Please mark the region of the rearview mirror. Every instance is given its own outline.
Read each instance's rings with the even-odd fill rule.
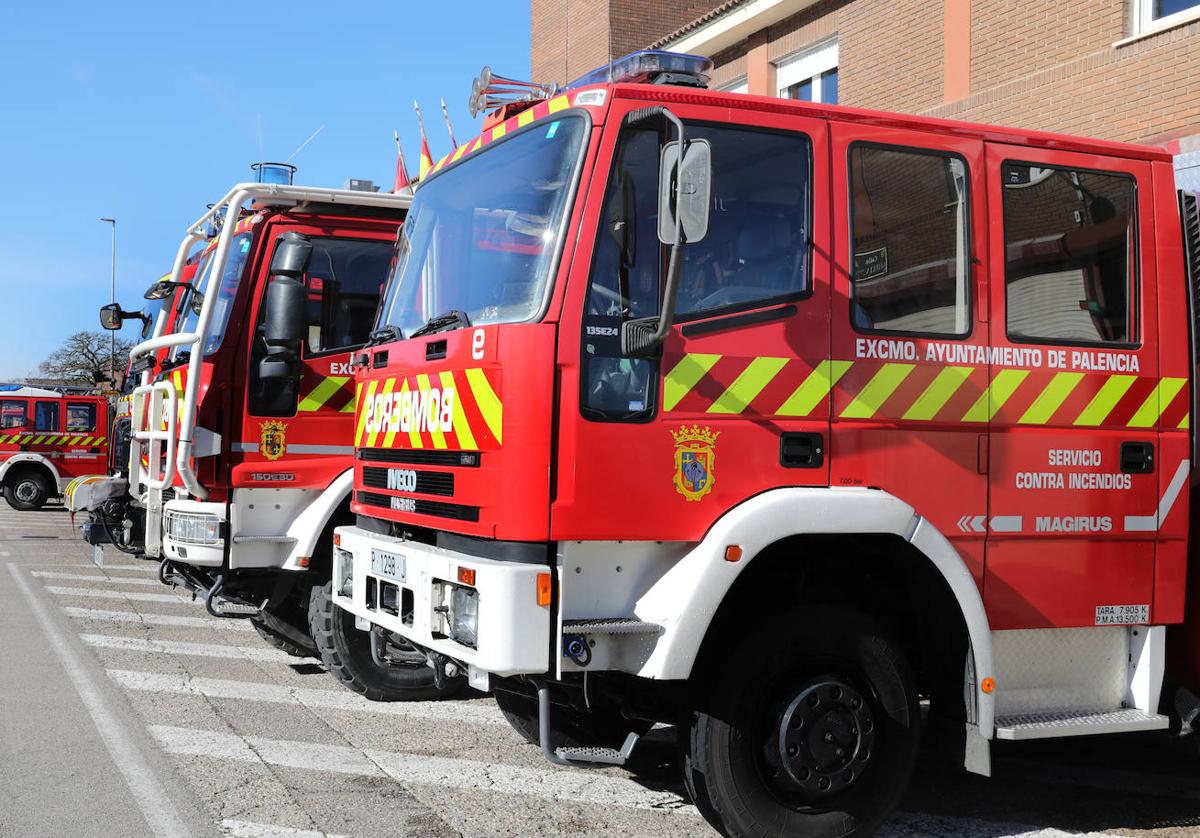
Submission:
[[[299,280],[283,275],[274,277],[268,286],[264,303],[264,311],[261,329],[263,338],[267,346],[267,353],[258,366],[261,379],[285,379],[293,377],[298,369],[297,363],[301,344],[307,328],[305,307],[306,293],[304,286]]]
[[[312,244],[308,237],[294,231],[285,233],[281,236],[272,258],[270,270],[270,274],[298,279],[305,271],[312,254]]]
[[[164,279],[156,282],[151,285],[144,294],[144,299],[149,300],[160,300],[164,299],[170,295],[177,284],[169,280]]]
[[[659,198],[659,239],[664,244],[670,245],[701,241],[707,233],[711,208],[712,161],[710,143],[706,140],[698,139],[687,142],[681,165],[677,165],[679,141],[667,142],[662,149],[660,159]],[[684,242],[676,241],[677,220],[682,228]]]
[[[114,331],[119,330],[122,325],[121,311],[120,306],[116,303],[110,303],[99,308],[99,316],[101,325],[105,330]]]

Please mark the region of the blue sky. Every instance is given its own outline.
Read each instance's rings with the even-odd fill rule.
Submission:
[[[325,128],[295,159],[298,183],[340,187],[348,177],[370,178],[389,189],[394,171],[393,127],[400,130],[410,171],[416,167],[418,142],[412,99],[420,99],[434,157],[450,150],[438,100],[445,96],[459,141],[477,134],[481,122],[469,118],[466,106],[471,80],[485,63],[504,75],[525,78],[529,70],[529,3],[525,0],[434,2],[294,2],[196,5],[170,2],[43,2],[7,5],[0,28],[0,336],[0,381],[35,372],[38,363],[71,332],[98,329],[97,308],[109,300],[110,231],[99,216],[117,217],[117,299],[128,307],[140,307],[142,291],[170,266],[186,225],[236,182],[251,179],[249,164],[259,158],[284,159],[322,124]],[[121,334],[133,337],[133,323]]]

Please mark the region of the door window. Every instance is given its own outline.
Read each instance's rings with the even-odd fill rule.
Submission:
[[[27,424],[27,402],[20,400],[1,400],[0,405],[0,429],[24,428]]]
[[[1007,162],[1002,167],[1007,315],[1007,335],[1012,341],[1101,344],[1128,344],[1134,341],[1131,296],[1134,260],[1132,250],[1135,225],[1135,187],[1129,176]]]
[[[306,349],[310,354],[339,351],[365,343],[374,323],[382,285],[386,281],[394,244],[388,241],[371,241],[334,238],[317,238],[312,240],[313,249],[307,272],[308,328]]]
[[[939,152],[856,144],[850,150],[851,230],[851,310],[854,327],[863,332],[962,337],[970,333],[967,166],[959,156]]]
[[[59,430],[59,403],[39,401],[35,403],[35,431],[46,432],[55,432]]]
[[[96,429],[96,405],[92,403],[67,403],[66,432],[90,432]]]

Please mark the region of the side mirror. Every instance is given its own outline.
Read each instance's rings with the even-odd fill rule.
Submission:
[[[683,243],[676,241],[678,228],[682,229],[684,242],[691,243],[702,240],[707,233],[711,209],[711,186],[712,176],[711,145],[706,139],[688,141],[681,165],[678,160],[679,142],[672,141],[663,146],[660,158],[659,201],[659,239],[663,244],[672,245]]]
[[[149,300],[160,300],[164,299],[170,295],[178,283],[163,279],[156,282],[151,285],[144,294],[144,299]]]
[[[294,279],[301,276],[307,268],[312,252],[312,244],[308,237],[294,231],[285,233],[280,239],[272,258],[270,269],[271,275],[289,277]]]
[[[99,317],[101,326],[106,330],[113,331],[119,330],[122,326],[121,307],[116,303],[112,303],[102,306],[99,310]]]
[[[283,275],[274,277],[268,286],[264,303],[264,313],[261,331],[267,347],[266,354],[259,364],[259,374],[262,379],[287,379],[295,376],[300,347],[307,328],[305,307],[306,293],[304,286],[299,280]]]

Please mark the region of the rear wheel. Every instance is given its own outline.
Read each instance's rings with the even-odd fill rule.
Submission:
[[[19,511],[32,511],[42,507],[50,495],[50,486],[46,476],[36,470],[26,468],[9,477],[4,484],[3,491],[5,499],[11,507]]]
[[[776,617],[754,633],[717,671],[708,700],[695,712],[683,737],[686,783],[703,815],[725,836],[781,834],[822,838],[847,838],[872,834],[897,805],[914,767],[919,739],[919,706],[913,675],[899,647],[883,629],[862,614],[844,608],[814,607]]]
[[[643,736],[654,725],[649,721],[627,719],[615,705],[608,705],[585,712],[554,704],[551,713],[551,749],[563,747],[594,747],[619,748],[631,730]],[[537,699],[498,689],[493,692],[497,705],[514,730],[527,742],[534,745],[540,745]]]
[[[423,700],[453,695],[463,687],[465,680],[462,676],[446,678],[444,690],[437,689],[433,670],[427,665],[425,655],[413,647],[393,642],[388,644],[387,655],[394,664],[382,667],[376,665],[371,654],[369,632],[356,629],[354,615],[335,606],[331,597],[331,583],[313,587],[309,605],[309,619],[310,631],[321,659],[332,675],[350,689],[374,701]]]

